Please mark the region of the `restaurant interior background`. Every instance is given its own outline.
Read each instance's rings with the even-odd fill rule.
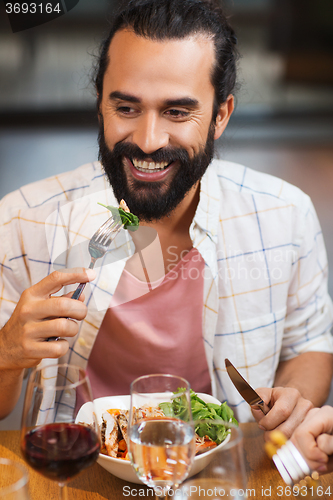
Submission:
[[[333,178],[333,1],[327,0],[226,0],[225,4],[237,33],[240,57],[239,66],[239,88],[236,109],[227,130],[217,144],[217,151],[220,158],[237,162],[282,178],[298,186],[311,196],[322,225],[331,271],[333,267],[332,193]],[[97,125],[94,90],[91,80],[91,69],[101,41],[107,29],[107,17],[117,4],[116,0],[80,0],[76,7],[66,14],[46,24],[13,34],[4,9],[4,3],[0,2],[0,197],[24,184],[76,168],[82,164],[97,159]],[[19,428],[22,399],[12,415],[0,423],[0,429]],[[333,270],[329,282],[330,293],[333,297]],[[328,401],[333,405],[333,390]]]

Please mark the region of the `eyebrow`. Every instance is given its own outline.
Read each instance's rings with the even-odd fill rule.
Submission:
[[[199,101],[190,97],[183,97],[181,98],[174,98],[168,99],[164,101],[164,105],[169,106],[181,106],[195,108],[199,106]],[[120,91],[113,91],[110,95],[110,100],[119,101],[117,100],[125,101],[133,103],[141,103],[141,99],[138,97],[131,94],[124,93]]]
[[[164,102],[168,106],[181,106],[194,108],[198,107],[199,103],[199,101],[195,99],[189,97],[185,97],[183,98],[173,99],[169,99]]]
[[[119,91],[115,91],[109,94],[111,95],[109,96],[110,100],[119,100],[126,101],[134,103],[140,103],[141,101],[141,99],[133,95],[124,93]]]

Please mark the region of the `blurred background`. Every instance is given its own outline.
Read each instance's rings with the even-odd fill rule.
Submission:
[[[240,55],[237,106],[226,131],[216,145],[220,158],[235,161],[282,178],[296,185],[311,196],[321,222],[328,253],[330,269],[333,269],[333,233],[331,225],[333,174],[333,0],[225,0],[224,4],[237,35]],[[108,29],[108,18],[117,5],[117,0],[81,0],[70,12],[46,24],[13,34],[4,7],[5,2],[0,2],[0,199],[9,192],[27,183],[73,169],[84,163],[97,159],[97,124],[94,89],[90,79],[100,43]],[[15,413],[0,424],[0,428],[16,428],[20,425],[20,404]],[[333,297],[333,270],[329,282],[330,293]],[[332,393],[328,402],[333,403]]]

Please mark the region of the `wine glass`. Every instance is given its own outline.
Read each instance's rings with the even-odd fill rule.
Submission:
[[[247,497],[246,492],[246,475],[244,457],[242,433],[239,427],[231,423],[212,419],[210,420],[200,420],[195,422],[195,427],[196,433],[200,436],[197,439],[197,453],[204,453],[200,459],[202,462],[202,470],[194,477],[187,480],[177,492],[177,500],[198,500],[204,498],[209,498],[213,500],[223,499],[227,498],[231,500],[239,500]],[[218,444],[211,446],[212,442],[204,436],[208,436],[214,438],[220,438],[217,442]],[[200,438],[202,442],[201,448],[198,446]]]
[[[28,483],[28,472],[25,467],[18,463],[8,459],[0,458],[0,500],[29,500]]]
[[[166,374],[157,374],[144,376],[137,379],[131,384],[131,396],[128,440],[130,460],[140,480],[148,486],[153,488],[157,499],[163,499],[171,488],[178,487],[187,476],[193,461],[195,451],[194,428],[192,420],[189,383],[183,378]]]
[[[90,385],[86,372],[82,368],[64,363],[34,369],[31,374],[27,385],[22,417],[21,434],[21,450],[25,460],[35,470],[48,478],[57,481],[60,487],[60,499],[64,499],[68,496],[65,485],[68,481],[82,470],[93,464],[98,457],[100,449],[99,434]],[[77,413],[84,404],[84,417],[83,421],[77,419]]]

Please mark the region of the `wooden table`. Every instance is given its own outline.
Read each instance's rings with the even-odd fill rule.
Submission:
[[[273,462],[269,460],[264,451],[264,443],[263,434],[254,422],[246,424],[241,424],[244,436],[244,442],[245,460],[248,480],[247,489],[247,499],[294,499],[293,495],[288,494],[288,490],[277,471]],[[70,482],[68,486],[68,500],[90,500],[136,498],[153,498],[151,494],[144,486],[131,484],[119,479],[107,472],[100,465],[95,464]],[[58,485],[30,469],[30,490],[31,500],[49,500],[58,499]],[[0,456],[24,463],[20,452],[19,443],[20,431],[0,431]],[[327,500],[333,495],[333,473],[321,476],[320,483],[323,490],[319,489],[312,498]],[[305,498],[300,494],[297,498]],[[132,496],[127,493],[133,491]]]

